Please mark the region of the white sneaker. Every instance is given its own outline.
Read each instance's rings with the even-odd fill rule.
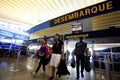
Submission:
[[[43,75],[45,75],[45,71],[40,73]]]
[[[32,72],[31,75],[33,75],[33,77],[36,77],[36,72]]]

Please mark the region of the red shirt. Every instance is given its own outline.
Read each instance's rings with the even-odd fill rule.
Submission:
[[[44,54],[46,58],[48,55],[48,47],[46,45],[46,50]],[[39,50],[38,48],[38,51],[41,52],[41,49],[42,45]]]

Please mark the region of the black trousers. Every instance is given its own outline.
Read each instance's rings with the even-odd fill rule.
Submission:
[[[45,56],[43,56],[41,57],[40,58],[39,64],[35,72],[37,73],[39,70],[42,64],[43,68],[43,71],[47,70],[45,68],[44,61],[45,63]]]
[[[78,55],[76,55],[76,65],[77,63],[76,69],[77,73],[77,77],[79,77],[79,62],[81,59],[81,74],[83,74],[84,70],[84,56]]]

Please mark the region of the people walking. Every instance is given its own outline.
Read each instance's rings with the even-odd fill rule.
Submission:
[[[40,48],[37,52],[36,54],[39,54],[40,61],[39,62],[37,69],[35,70],[36,71],[31,74],[35,77],[39,70],[42,64],[43,67],[44,74],[46,70],[45,67],[45,63],[44,65],[45,61],[45,58],[49,57],[48,56],[48,48],[47,43],[45,39],[42,39],[42,43]]]
[[[84,67],[84,55],[85,57],[84,53],[86,52],[87,45],[84,41],[83,43],[83,38],[82,37],[78,38],[80,39],[80,41],[76,43],[75,48],[76,61],[77,67],[76,65],[77,78],[75,79],[79,79],[79,62],[81,59],[81,77],[84,78],[84,73],[83,75]]]
[[[51,57],[50,64],[50,65],[52,68],[52,75],[49,79],[49,80],[53,80],[54,78],[55,70],[58,66],[60,62],[61,58],[62,58],[63,61],[64,59],[64,44],[62,40],[60,40],[60,35],[59,34],[55,34],[55,38],[54,36],[55,40],[52,48],[53,49],[53,53]]]

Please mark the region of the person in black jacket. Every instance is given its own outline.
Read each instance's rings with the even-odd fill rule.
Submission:
[[[76,61],[77,67],[76,65],[77,77],[76,79],[79,79],[79,62],[81,59],[81,76],[83,79],[84,75],[83,73],[84,69],[84,60],[85,54],[84,54],[86,51],[87,45],[84,41],[83,43],[83,39],[84,38],[80,37],[80,41],[76,43],[75,48]]]

